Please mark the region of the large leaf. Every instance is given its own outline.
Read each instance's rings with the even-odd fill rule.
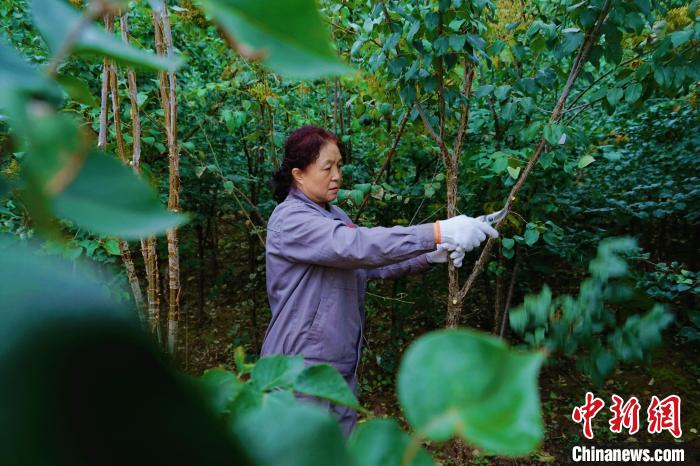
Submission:
[[[244,384],[235,374],[222,368],[214,368],[206,370],[200,379],[204,384],[210,393],[209,400],[215,411],[219,413],[224,413],[229,411],[229,404],[236,398],[243,388]]]
[[[261,466],[349,466],[353,464],[350,456],[345,448],[342,433],[337,423],[327,411],[321,408],[306,404],[298,404],[287,406],[276,403],[271,403],[257,410],[253,410],[233,421],[232,430],[243,443],[254,460]]]
[[[13,328],[20,321],[24,324],[33,324],[32,319],[55,319],[50,314],[57,309],[64,309],[79,316],[84,310],[102,309],[106,318],[113,313],[117,316],[126,317],[131,314],[118,308],[111,300],[108,290],[95,280],[96,275],[94,270],[88,268],[76,267],[74,263],[40,255],[28,246],[18,246],[13,236],[0,234],[0,300],[6,325],[0,328],[0,351],[11,335],[19,331],[19,327]],[[12,315],[16,315],[19,321],[10,325]],[[60,318],[67,318],[66,313]]]
[[[240,45],[244,45],[264,54],[263,62],[274,71],[288,77],[309,79],[346,73],[352,70],[341,62],[329,42],[329,35],[313,0],[289,0],[281,2],[277,0],[203,0],[202,6],[224,30],[226,34]]]
[[[173,60],[131,47],[92,23],[82,27],[72,50],[74,54],[101,55],[106,55],[122,63],[145,69],[174,71],[181,65],[181,59]],[[62,48],[67,38],[82,19],[82,14],[61,0],[32,0],[31,7],[34,23],[41,33],[50,48],[54,53]]]
[[[95,279],[106,274],[74,263],[40,255],[15,243],[0,252],[0,379],[0,432],[0,464],[7,466],[45,465],[64,466],[110,464],[189,466],[195,464],[214,466],[250,465],[243,451],[212,414],[196,389],[166,362],[156,344],[140,327],[134,310],[120,307],[111,301],[109,288]],[[148,447],[154,441],[160,444],[171,442],[178,447],[165,451]]]
[[[52,82],[44,77],[33,67],[28,63],[0,38],[0,108],[4,108],[6,101],[5,99],[11,95],[18,94],[44,94],[56,98],[60,97],[60,92],[57,86]]]
[[[336,404],[348,406],[358,409],[362,409],[359,405],[358,401],[350,389],[347,383],[335,368],[326,364],[321,364],[307,367],[298,377],[294,384],[294,389],[299,392],[328,400]]]
[[[154,191],[130,169],[115,159],[98,152],[91,152],[76,177],[52,202],[53,210],[57,215],[74,221],[78,226],[98,234],[118,236],[123,239],[136,239],[150,235],[162,233],[167,229],[175,227],[187,220],[185,216],[167,211],[163,206]]]
[[[70,97],[77,102],[95,108],[99,107],[99,104],[92,94],[86,82],[74,76],[62,74],[59,74],[56,79]]]
[[[259,390],[268,390],[277,387],[288,387],[292,385],[304,368],[303,356],[295,356],[275,355],[262,358],[256,363],[251,375],[251,382],[252,386]]]
[[[402,466],[402,458],[410,442],[410,436],[401,430],[396,420],[392,419],[373,419],[359,425],[353,433],[348,442],[348,447],[358,465],[367,466]],[[433,460],[425,449],[419,448],[413,460],[408,464],[412,466],[435,466]]]
[[[525,455],[537,447],[544,436],[537,383],[537,375],[544,356],[539,352],[521,353],[510,350],[502,340],[482,333],[466,330],[447,330],[431,333],[421,338],[408,349],[400,367],[398,381],[398,395],[407,419],[413,428],[431,440],[444,441],[455,434],[487,451],[507,456]]]

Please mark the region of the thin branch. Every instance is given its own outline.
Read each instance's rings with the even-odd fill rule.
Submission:
[[[388,166],[396,151],[397,147],[406,125],[410,113],[410,109],[407,110],[399,125],[399,127],[391,147],[380,170],[379,171],[372,182],[372,186],[376,185]],[[361,215],[369,200],[371,189],[364,197],[355,216],[354,222],[358,222]]]
[[[447,161],[449,154],[449,152],[444,142],[441,137],[437,134],[430,123],[421,106],[419,102],[416,102],[416,108],[423,122],[426,129],[438,145],[440,149],[443,160],[447,167],[448,161]]]
[[[466,56],[464,58],[463,87],[462,96],[468,100],[462,103],[461,108],[460,121],[456,138],[454,144],[452,154],[453,158],[457,158],[460,154],[464,135],[468,126],[469,116],[469,102],[474,75],[475,77],[475,69],[469,62]]]
[[[645,55],[652,52],[647,52],[645,53],[641,53],[637,55],[622,62],[605,73],[596,79],[588,86],[577,95],[570,104],[566,111],[571,111],[571,108],[588,92],[598,83],[614,72],[618,69],[635,60],[640,58]]]

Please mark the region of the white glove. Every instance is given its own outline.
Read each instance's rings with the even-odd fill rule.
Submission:
[[[498,232],[487,223],[479,221],[465,215],[459,215],[446,220],[438,221],[438,225],[440,230],[441,243],[449,243],[461,247],[465,251],[471,251],[480,245],[486,238],[487,234],[494,238],[498,237]]]
[[[461,267],[465,253],[463,248],[450,243],[443,242],[438,244],[436,250],[427,254],[427,261],[434,264],[441,263],[446,263],[448,259],[448,252],[449,254],[449,258],[453,260],[454,267]]]

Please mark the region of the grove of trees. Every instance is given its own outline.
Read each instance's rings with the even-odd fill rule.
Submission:
[[[700,217],[700,1],[452,0],[148,0],[0,0],[0,397],[1,464],[225,464],[302,465],[561,464],[584,438],[570,414],[588,391],[644,398],[676,394],[682,397],[683,436],[675,442],[690,449],[699,441],[700,321],[697,236]],[[360,368],[360,396],[355,397],[331,365],[305,367],[301,357],[257,357],[270,314],[265,287],[265,224],[276,204],[268,181],[282,160],[285,135],[306,123],[326,127],[342,140],[343,184],[336,202],[361,226],[415,225],[461,214],[476,216],[506,208],[509,215],[497,225],[500,235],[466,257],[462,269],[449,264],[419,275],[371,283],[367,295],[367,339]],[[295,391],[358,409],[363,420],[346,443],[330,413],[294,400]],[[601,441],[620,442],[632,437],[609,432],[606,414],[599,417],[593,431]],[[641,431],[633,440],[674,442],[672,436]],[[150,441],[178,445],[148,454]]]

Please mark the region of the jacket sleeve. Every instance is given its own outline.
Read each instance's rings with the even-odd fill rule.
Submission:
[[[347,269],[374,268],[392,264],[408,259],[435,249],[433,227],[432,223],[407,227],[400,226],[367,228],[363,227],[351,227],[339,220],[329,218],[309,211],[302,206],[293,205],[286,208],[272,225],[268,224],[268,231],[270,251],[291,261]]]
[[[390,265],[367,270],[367,279],[386,279],[399,277],[405,275],[415,274],[426,270],[430,268],[432,264],[427,261],[427,254],[422,254],[422,255],[403,261]]]

